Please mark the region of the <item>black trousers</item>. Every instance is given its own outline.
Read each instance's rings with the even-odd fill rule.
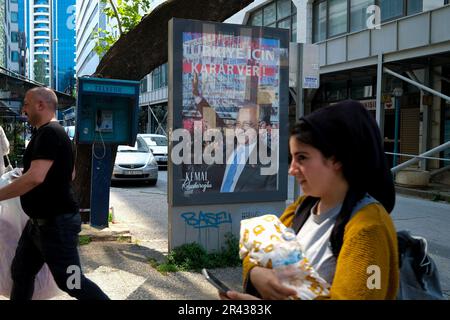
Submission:
[[[13,283],[11,295],[11,300],[31,300],[34,290],[34,285],[35,277],[42,267],[46,262],[53,277],[56,283],[61,290],[80,300],[107,300],[109,299],[98,286],[84,276],[81,270],[80,260],[77,248],[78,242],[78,234],[81,230],[81,218],[79,213],[60,215],[50,220],[41,221],[31,220],[28,221],[22,233],[11,268]]]

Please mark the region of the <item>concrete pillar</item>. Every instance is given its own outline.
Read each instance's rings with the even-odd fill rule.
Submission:
[[[293,4],[297,7],[297,43],[312,43],[312,0],[292,0]]]
[[[430,144],[429,149],[439,146],[441,141],[441,98],[434,95],[433,100],[433,105],[430,111],[430,122],[429,120],[430,128],[430,134],[431,136],[429,140]],[[438,92],[442,92],[442,83],[440,77],[433,77],[432,84],[432,88]],[[437,169],[439,168],[439,160],[430,160],[428,165],[430,170]],[[442,74],[442,67],[437,67],[433,70],[439,74]],[[433,156],[435,157],[439,157],[439,153]]]

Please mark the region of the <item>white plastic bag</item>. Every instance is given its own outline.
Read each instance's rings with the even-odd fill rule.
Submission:
[[[0,202],[0,294],[9,298],[12,286],[11,271],[11,266],[21,234],[29,218],[23,211],[21,206],[19,196],[5,201]],[[58,288],[46,264],[45,264],[36,277],[33,299],[35,300],[48,299],[52,298],[63,293]],[[0,187],[3,187],[16,177],[21,175],[20,169],[16,169],[4,174],[0,179]]]

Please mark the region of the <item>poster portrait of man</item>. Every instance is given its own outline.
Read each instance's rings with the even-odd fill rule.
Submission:
[[[280,198],[285,188],[283,182],[287,173],[285,154],[287,155],[287,126],[280,127],[280,122],[287,125],[288,97],[288,33],[279,29],[201,22],[175,19],[173,26],[172,58],[173,66],[173,85],[172,108],[169,102],[169,117],[173,121],[170,125],[173,136],[172,160],[174,164],[172,192],[179,194],[178,199],[188,203],[194,199],[207,202],[219,198],[226,202],[238,199],[259,199],[265,192],[270,197]]]

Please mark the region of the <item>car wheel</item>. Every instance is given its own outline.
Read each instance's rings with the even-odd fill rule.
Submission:
[[[148,182],[150,186],[155,186],[157,184],[157,180],[156,179],[154,180],[149,180]]]

